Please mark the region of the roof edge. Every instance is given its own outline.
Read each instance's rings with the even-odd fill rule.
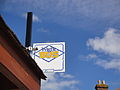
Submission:
[[[7,25],[3,19],[1,15],[0,16],[0,26],[1,24],[0,29],[1,29],[4,31],[0,31],[1,32],[2,32],[7,36],[4,38],[10,39],[15,46],[11,48],[13,48],[15,51],[16,46],[18,50],[19,48],[19,50],[22,55],[23,56],[29,59],[29,63],[27,64],[29,64],[29,68],[33,67],[31,68],[37,68],[34,70],[32,69],[33,73],[39,78],[41,78],[45,80],[46,80],[47,77],[45,76],[43,72],[38,66],[34,60],[32,58],[28,52],[25,48],[20,42],[17,37],[14,33]],[[26,62],[28,61],[23,61]],[[5,30],[3,29],[7,29]]]

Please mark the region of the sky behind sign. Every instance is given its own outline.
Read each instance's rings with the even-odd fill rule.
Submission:
[[[120,0],[18,0],[0,0],[0,10],[1,14],[10,28],[11,28],[18,37],[22,44],[24,45],[25,40],[26,22],[26,12],[31,11],[34,13],[33,18],[33,26],[32,39],[32,43],[47,42],[66,42],[66,73],[55,73],[47,74],[48,80],[42,82],[42,86],[43,90],[94,90],[95,85],[99,79],[101,80],[105,80],[109,86],[109,90],[113,90],[116,88],[120,87]]]

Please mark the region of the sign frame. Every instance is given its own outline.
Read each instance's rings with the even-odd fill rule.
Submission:
[[[33,48],[38,48],[38,50],[37,51],[33,51],[32,53],[32,57],[40,68],[44,71],[42,72],[65,72],[65,42],[55,42],[53,43],[35,43],[33,44]],[[52,59],[46,58],[40,58],[39,53],[44,50],[45,52],[47,50],[48,52],[49,48],[51,48],[58,51],[59,52],[59,56],[56,58],[50,58]],[[54,66],[56,65],[59,67]]]

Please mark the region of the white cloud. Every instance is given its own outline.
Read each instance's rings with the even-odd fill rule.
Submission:
[[[34,13],[33,15],[33,21],[36,22],[41,22],[41,21],[38,16],[37,17]]]
[[[102,38],[97,37],[93,39],[89,39],[87,43],[87,45],[92,47],[93,49],[97,51],[101,51],[107,54],[114,55],[120,55],[120,32],[118,30],[111,28],[109,30],[108,28],[108,32],[107,30]]]
[[[97,37],[93,39],[89,39],[87,42],[87,46],[92,47],[93,50],[100,52],[102,52],[108,56],[106,57],[105,58],[103,54],[102,59],[101,57],[97,57],[95,63],[96,64],[106,69],[115,69],[120,71],[120,34],[119,30],[112,28],[109,29],[105,32],[103,37],[102,38],[98,37]],[[94,57],[93,55],[92,57]]]
[[[105,68],[106,69],[115,69],[120,71],[120,60],[113,60],[115,59],[109,61],[105,60],[98,60],[96,63],[96,64]]]
[[[91,30],[96,30],[94,29],[99,27],[96,27],[96,24],[99,24],[100,26],[100,28],[103,24],[103,22],[105,26],[112,26],[114,23],[114,25],[119,22],[120,18],[120,4],[119,6],[120,1],[118,0],[6,0],[5,6],[3,10],[5,12],[11,12],[20,15],[21,13],[31,11],[40,16],[41,19],[47,20],[51,22],[56,23],[63,25],[68,25],[76,28],[77,27],[78,27],[84,30],[90,30],[90,28],[94,28]],[[12,12],[13,11],[15,12]]]
[[[93,60],[91,61],[98,59],[99,58],[96,54],[92,53],[93,54],[84,55],[80,55],[78,58],[82,61],[88,61]]]
[[[100,18],[106,19],[104,18],[109,18],[113,19],[115,17],[120,18],[120,8],[119,10],[120,6],[119,4],[120,2],[119,0],[18,0],[20,1],[12,0],[6,0],[6,8],[11,9],[18,9],[16,10],[21,9],[25,11],[31,10],[38,11],[40,13],[44,13],[48,12],[52,14],[61,15],[66,15],[66,16],[70,15],[70,16],[74,15],[79,16],[84,15],[88,17],[97,18],[95,17]],[[11,6],[16,5],[18,6],[15,8]]]
[[[69,74],[61,73],[60,72],[60,76],[63,78],[73,78],[75,77]]]
[[[90,54],[86,57],[92,59],[99,57],[95,54]]]
[[[72,75],[68,74],[62,74],[50,73],[46,73],[47,79],[47,81],[42,81],[42,90],[64,90],[65,88],[69,88],[70,90],[74,90],[72,89],[76,90],[78,89],[74,86],[76,85],[80,82],[76,80],[74,80],[70,77],[74,77]]]
[[[37,17],[34,13],[32,18],[33,22],[41,22],[41,21],[38,16]],[[27,19],[27,13],[25,14],[22,15]]]
[[[37,32],[49,33],[49,30],[44,28],[41,28],[37,29]]]

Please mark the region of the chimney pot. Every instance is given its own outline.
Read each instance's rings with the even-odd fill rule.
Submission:
[[[102,84],[105,84],[105,80],[102,80]]]
[[[101,84],[101,82],[102,81],[98,80],[98,84]]]

